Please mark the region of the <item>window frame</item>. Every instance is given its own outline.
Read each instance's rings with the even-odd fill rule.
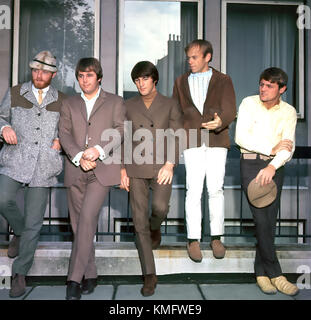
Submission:
[[[14,19],[13,26],[14,24],[13,31],[13,48],[12,69],[12,86],[18,85],[19,55],[19,42],[20,20],[20,0],[14,0]],[[100,53],[100,0],[94,0],[94,18],[95,22],[94,29],[94,54],[93,52],[95,58],[99,59]]]
[[[283,5],[290,6],[288,5],[296,6],[303,5],[303,2],[293,1],[273,1],[269,0],[267,1],[261,0],[257,1],[245,0],[222,0],[221,9],[221,67],[221,71],[226,74],[227,64],[227,4],[239,4],[256,5],[260,4],[265,5]],[[299,89],[298,96],[297,116],[300,120],[305,118],[304,105],[304,88],[305,80],[304,82],[305,73],[305,69],[304,41],[304,29],[298,29],[298,35],[299,67],[299,72],[298,85]]]
[[[125,1],[138,1],[136,0],[118,0],[118,53],[123,52],[124,46],[124,15]],[[153,0],[151,1],[164,2],[191,2],[198,3],[198,12],[197,10],[198,18],[198,29],[197,31],[198,39],[203,39],[203,4],[204,0]],[[117,61],[118,68],[117,77],[117,94],[123,98],[123,92],[124,86],[123,82],[124,80],[123,73],[124,69],[124,65],[122,57],[122,54],[118,54]],[[142,0],[147,1],[149,0]]]

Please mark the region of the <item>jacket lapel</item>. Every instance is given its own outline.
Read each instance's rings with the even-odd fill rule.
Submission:
[[[105,98],[106,96],[105,92],[101,89],[99,90],[101,90],[99,95],[94,105],[91,113],[89,119],[91,119],[97,111],[99,108],[104,107]],[[85,118],[86,116],[86,110],[85,112]],[[86,109],[85,105],[84,108],[85,109]]]
[[[39,107],[39,105],[35,96],[32,90],[32,81],[25,83],[21,86],[20,93],[21,97],[22,96],[34,105]]]
[[[20,92],[21,96],[22,96],[34,105],[40,108],[42,108],[49,104],[53,103],[53,102],[57,101],[58,97],[58,92],[54,87],[50,85],[48,92],[47,92],[42,104],[40,105],[39,105],[35,96],[32,90],[32,81],[25,83],[21,86]]]
[[[137,96],[137,106],[139,113],[140,113],[150,120],[152,121],[152,114],[150,109],[151,109],[155,101],[154,100],[149,108],[149,109],[146,107],[141,96]],[[158,95],[157,93],[157,96],[154,98],[156,99]]]

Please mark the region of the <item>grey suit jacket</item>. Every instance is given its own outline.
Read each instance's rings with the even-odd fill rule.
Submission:
[[[123,99],[116,95],[106,92],[101,89],[100,95],[96,101],[89,119],[87,119],[86,107],[85,103],[80,94],[70,97],[62,102],[59,126],[59,134],[61,145],[67,156],[65,163],[65,175],[64,180],[65,186],[71,186],[84,172],[81,168],[74,165],[71,160],[80,152],[84,150],[88,147],[99,145],[104,149],[106,157],[104,161],[98,159],[96,162],[97,166],[93,171],[100,183],[104,186],[108,186],[115,185],[120,183],[120,162],[121,152],[120,147],[123,139],[124,131],[125,111]],[[88,143],[86,147],[86,137],[88,137]],[[112,159],[111,152],[113,152],[114,159]],[[108,135],[111,139],[106,139]]]
[[[158,93],[148,110],[142,99],[139,95],[125,101],[126,111],[126,116],[129,122],[129,126],[127,126],[124,144],[124,154],[123,159],[126,170],[129,177],[144,178],[152,178],[155,174],[163,165],[167,160],[178,163],[178,157],[179,153],[178,146],[178,139],[173,135],[167,135],[165,138],[162,134],[168,129],[172,129],[174,134],[176,130],[183,128],[183,124],[182,113],[179,105],[176,100],[169,98]],[[175,145],[168,145],[168,138],[175,142]],[[138,163],[137,160],[145,160],[144,163]],[[132,151],[127,147],[132,144]]]
[[[16,133],[18,142],[17,145],[4,144],[0,154],[0,174],[6,175],[19,182],[28,184],[32,187],[48,187],[57,183],[56,176],[61,173],[63,166],[63,161],[59,152],[51,148],[54,139],[58,137],[58,129],[59,113],[61,102],[66,96],[51,86],[50,87],[41,105],[39,105],[32,91],[32,82],[27,82],[9,89],[6,94],[0,107],[0,128],[6,125],[10,125]]]

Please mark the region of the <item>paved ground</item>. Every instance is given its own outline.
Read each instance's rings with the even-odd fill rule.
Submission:
[[[147,301],[145,300],[180,301],[185,301],[224,300],[311,300],[311,289],[302,289],[295,297],[290,297],[280,293],[273,295],[267,295],[261,292],[253,280],[251,276],[242,277],[218,275],[211,275],[207,278],[202,275],[184,275],[172,277],[160,276],[158,285],[154,295],[146,298],[141,296],[140,291],[142,286],[140,277],[123,277],[110,279],[109,277],[99,278],[99,284],[91,295],[83,295],[81,300],[107,300],[111,301],[134,300]],[[44,278],[32,277],[27,279],[27,291],[25,295],[19,298],[10,299],[9,294],[9,289],[0,289],[0,300],[64,300],[66,291],[65,278]],[[294,283],[295,279],[289,277]]]

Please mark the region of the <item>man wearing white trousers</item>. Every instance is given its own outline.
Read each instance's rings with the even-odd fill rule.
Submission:
[[[185,207],[186,211],[187,237],[188,238],[187,249],[190,258],[195,262],[202,262],[200,243],[202,228],[201,224],[202,220],[201,200],[205,177],[208,194],[209,214],[211,238],[211,247],[215,258],[224,258],[226,249],[221,241],[221,237],[224,233],[224,197],[223,188],[227,153],[230,143],[228,128],[231,122],[236,118],[236,106],[234,88],[230,77],[210,67],[208,63],[212,60],[213,50],[211,43],[205,40],[193,40],[185,49],[190,70],[175,80],[173,95],[180,103],[184,118],[184,127],[187,132],[187,149],[183,151],[186,171],[186,186],[187,190]],[[195,132],[195,142],[192,140]]]

